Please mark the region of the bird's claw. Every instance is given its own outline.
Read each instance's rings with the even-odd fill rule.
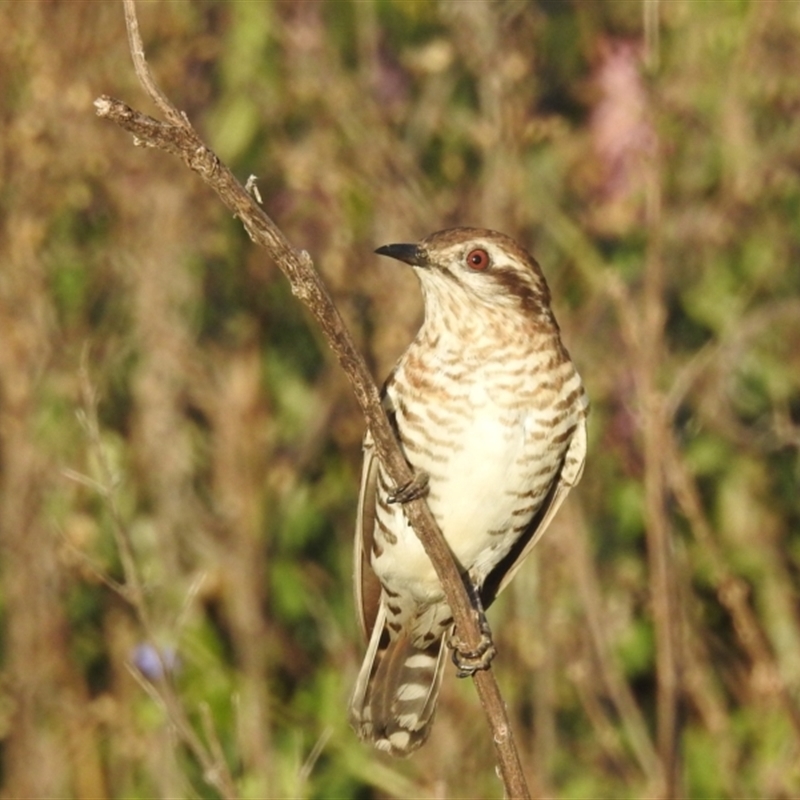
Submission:
[[[428,493],[429,475],[423,471],[418,471],[410,481],[402,485],[397,487],[389,494],[387,499],[388,503],[393,504],[397,503],[404,504],[424,496]]]
[[[473,613],[478,625],[480,637],[477,647],[471,648],[461,639],[455,628],[451,629],[447,642],[452,651],[451,657],[457,669],[457,677],[470,677],[480,670],[488,669],[497,651],[492,639],[491,632],[485,613],[481,596],[470,576],[465,576],[465,588],[470,599]]]
[[[488,669],[497,652],[496,648],[490,636],[482,630],[481,641],[476,649],[467,649],[465,643],[455,633],[451,634],[448,640],[448,645],[452,651],[452,660],[457,669],[456,675],[460,678],[473,676],[476,671]]]

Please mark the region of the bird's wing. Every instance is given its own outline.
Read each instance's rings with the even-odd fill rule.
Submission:
[[[363,444],[363,463],[355,533],[354,556],[354,587],[356,608],[360,625],[365,638],[369,641],[379,611],[382,587],[370,564],[375,525],[376,491],[378,468],[379,463],[377,458],[371,433],[367,431]]]
[[[544,502],[532,520],[528,528],[504,558],[487,577],[481,591],[481,598],[486,609],[506,587],[547,528],[569,492],[579,481],[583,471],[587,448],[586,418],[584,417],[575,429],[560,469],[558,476]]]

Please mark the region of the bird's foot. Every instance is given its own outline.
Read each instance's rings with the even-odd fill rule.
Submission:
[[[423,471],[417,471],[409,482],[395,488],[389,495],[387,499],[388,503],[393,504],[397,503],[404,504],[424,496],[428,493],[429,475]]]
[[[483,610],[474,610],[479,624],[481,638],[476,648],[468,648],[466,644],[453,629],[446,642],[452,651],[452,660],[457,669],[457,677],[471,677],[476,671],[488,669],[497,652],[496,648],[492,640],[491,632]]]

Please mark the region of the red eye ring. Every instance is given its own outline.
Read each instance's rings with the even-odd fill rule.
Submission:
[[[490,263],[490,259],[488,254],[483,248],[477,248],[471,251],[470,251],[466,258],[466,263],[469,268],[475,271],[483,271],[487,269]]]

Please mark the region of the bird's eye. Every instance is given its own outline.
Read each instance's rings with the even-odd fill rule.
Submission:
[[[485,271],[489,265],[490,261],[488,253],[483,249],[478,248],[473,250],[467,255],[466,262],[470,269],[477,271]]]

